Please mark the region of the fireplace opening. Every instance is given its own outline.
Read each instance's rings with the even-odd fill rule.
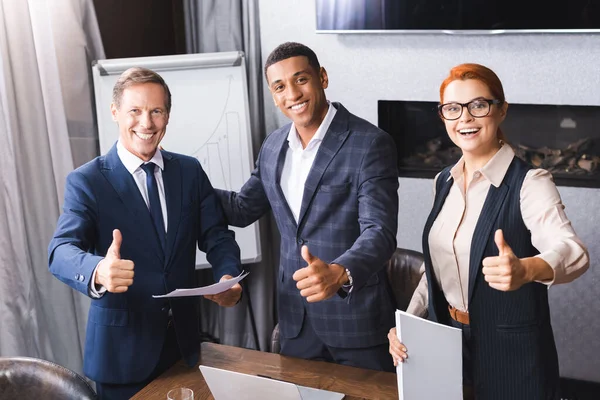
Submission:
[[[509,110],[505,120],[501,126],[509,144],[513,147],[517,156],[537,167],[543,168],[551,172],[557,185],[600,188],[600,106],[542,105],[520,104],[509,103]],[[444,167],[455,163],[461,156],[460,150],[452,143],[447,134],[443,123],[437,112],[437,102],[379,100],[378,105],[378,126],[392,136],[397,148],[399,177],[433,178]]]

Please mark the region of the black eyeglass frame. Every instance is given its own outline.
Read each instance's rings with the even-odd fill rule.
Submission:
[[[496,99],[492,99],[478,98],[466,103],[453,102],[441,104],[437,106],[439,116],[444,120],[453,121],[459,119],[462,115],[464,111],[464,108],[466,108],[470,115],[475,118],[483,118],[489,115],[491,110],[491,106],[494,104],[498,105],[503,104],[503,101]],[[473,115],[469,109],[469,105],[477,101],[484,101],[488,103],[489,107],[487,112],[485,115],[477,116]],[[450,104],[456,104],[461,106],[461,111],[459,115],[455,118],[447,118],[443,116],[442,109],[443,107]]]

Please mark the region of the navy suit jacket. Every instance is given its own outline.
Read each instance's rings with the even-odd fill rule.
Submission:
[[[149,211],[133,178],[121,162],[114,147],[104,156],[100,156],[70,173],[67,178],[64,206],[54,236],[49,245],[49,269],[56,277],[87,296],[93,271],[112,243],[112,229],[120,229],[122,235],[121,258],[134,261],[134,282],[124,294],[106,293],[100,298],[93,300],[89,310],[84,357],[84,373],[95,381],[120,384],[138,382],[147,378],[157,364],[165,337],[169,309],[171,308],[178,342],[182,355],[188,364],[193,365],[198,359],[200,341],[196,308],[197,298],[155,299],[151,295],[167,293],[178,288],[196,287],[195,264],[196,245],[207,254],[207,259],[213,267],[215,280],[226,274],[237,276],[240,271],[240,253],[233,234],[227,227],[221,206],[209,181],[198,161],[191,157],[163,151],[164,166],[163,177],[168,216],[167,243],[164,253],[157,237]]]
[[[328,346],[346,348],[362,348],[387,343],[386,333],[394,323],[394,306],[384,266],[396,248],[398,201],[398,185],[396,148],[391,136],[366,121],[351,114],[339,103],[333,103],[337,112],[321,144],[305,184],[299,220],[295,220],[281,189],[280,180],[288,144],[289,124],[273,132],[264,141],[254,171],[239,193],[217,190],[231,226],[246,226],[272,209],[281,237],[280,264],[278,278],[278,307],[280,331],[285,338],[293,338],[300,334],[305,313],[317,335]],[[301,296],[292,277],[295,271],[307,265],[301,256],[301,248],[306,243],[311,253],[328,263],[337,263],[348,269],[353,277],[354,286],[347,300],[337,295],[325,301],[309,303]]]

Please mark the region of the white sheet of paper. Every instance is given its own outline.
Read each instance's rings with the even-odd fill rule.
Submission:
[[[462,330],[437,323],[397,310],[396,317],[397,336],[407,349],[408,358],[397,366],[397,373],[399,400],[410,400],[414,399],[427,400],[463,400],[462,371]]]
[[[167,294],[163,295],[154,295],[151,297],[156,298],[183,297],[189,296],[212,295],[220,293],[226,291],[246,277],[250,272],[242,272],[239,276],[225,281],[202,287],[195,288],[181,289],[177,289]]]

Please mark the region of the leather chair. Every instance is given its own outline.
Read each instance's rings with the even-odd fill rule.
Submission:
[[[387,274],[394,296],[396,303],[396,308],[405,312],[412,297],[422,277],[421,266],[424,260],[423,254],[414,250],[397,248],[387,266]]]
[[[406,311],[414,292],[418,285],[422,275],[420,268],[423,262],[423,254],[417,251],[407,249],[397,248],[389,262],[387,268],[387,273],[391,288],[393,292],[396,303],[396,308],[401,310]],[[280,353],[279,325],[277,324],[274,328],[271,336],[270,351],[274,353]]]
[[[25,357],[0,357],[0,399],[38,399],[53,400],[76,399],[88,400],[97,399],[96,393],[83,377],[72,371],[57,364],[44,360]]]

